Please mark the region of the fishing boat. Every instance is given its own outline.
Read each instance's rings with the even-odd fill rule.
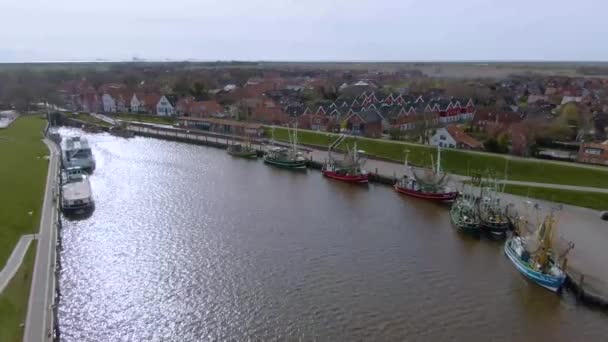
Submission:
[[[510,227],[511,223],[505,211],[501,206],[497,191],[497,186],[492,187],[481,187],[481,195],[478,201],[478,211],[482,230],[492,236],[496,237],[505,238],[506,234]]]
[[[446,186],[448,179],[447,175],[441,171],[440,163],[441,157],[440,147],[438,147],[437,154],[437,163],[435,169],[427,169],[425,177],[421,177],[415,174],[412,168],[408,164],[408,157],[407,152],[404,164],[405,171],[403,177],[394,184],[394,189],[398,192],[413,197],[440,202],[449,202],[453,201],[457,198],[459,193]]]
[[[347,146],[346,154],[342,160],[335,159],[332,153],[332,149],[336,147],[343,141],[345,136],[341,135],[336,142],[331,144],[328,153],[328,158],[325,162],[322,168],[322,174],[326,177],[346,182],[360,184],[368,183],[369,179],[369,175],[363,168],[365,161],[364,156],[363,158],[364,151],[357,149],[356,141],[352,150]]]
[[[87,175],[81,167],[69,167],[63,172],[61,193],[62,197],[61,208],[64,213],[71,213],[82,212],[94,208],[94,202],[90,183]]]
[[[569,243],[565,251],[558,255],[553,245],[554,233],[556,222],[553,211],[551,211],[540,225],[536,233],[526,238],[522,231],[518,229],[519,233],[507,240],[504,247],[504,251],[509,260],[514,264],[518,271],[528,279],[537,284],[553,292],[558,292],[563,285],[566,279],[565,269],[567,264],[566,254],[574,247],[574,243]]]
[[[258,155],[257,156],[257,151],[253,149],[250,145],[232,144],[233,145],[229,145],[227,149],[227,153],[233,156],[238,157],[252,159],[256,159]]]
[[[466,194],[465,194],[458,197],[452,205],[449,214],[452,225],[459,231],[475,235],[479,235],[480,231],[480,220],[477,214],[472,197]]]
[[[61,147],[62,157],[62,163],[64,168],[79,167],[90,173],[95,169],[96,163],[87,140],[78,136],[74,137],[69,137],[62,141]]]
[[[272,129],[272,137],[271,146],[266,151],[264,159],[264,163],[281,168],[300,170],[306,169],[307,161],[303,154],[298,150],[297,139],[297,121],[292,135],[288,127],[288,131],[290,143],[289,148],[275,145],[274,136],[274,126]]]

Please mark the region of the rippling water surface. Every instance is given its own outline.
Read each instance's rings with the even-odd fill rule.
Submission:
[[[483,240],[477,241],[456,234],[448,223],[447,208],[399,196],[386,186],[359,187],[323,179],[319,172],[298,173],[270,168],[259,161],[234,159],[221,150],[144,138],[127,140],[103,134],[89,136],[98,167],[91,179],[97,206],[90,219],[63,222],[59,318],[62,341],[195,341],[218,340],[306,340],[328,341],[379,340],[437,341],[441,340],[508,341],[540,340],[573,341],[607,340],[608,332],[607,315],[576,305],[569,295],[560,298],[525,281],[503,256],[501,244]],[[77,133],[64,128],[63,134]]]

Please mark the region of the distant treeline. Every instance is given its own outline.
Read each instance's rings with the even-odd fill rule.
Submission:
[[[584,75],[590,76],[595,75],[608,75],[608,67],[592,66],[581,66],[583,67],[579,67],[576,69],[577,73]]]

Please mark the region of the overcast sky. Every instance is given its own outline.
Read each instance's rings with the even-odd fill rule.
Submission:
[[[0,0],[0,61],[65,60],[127,60],[136,57],[150,59],[251,60],[390,60],[395,61],[446,60],[608,60],[608,25],[605,18],[608,12],[608,1],[602,0],[368,0],[111,0]]]

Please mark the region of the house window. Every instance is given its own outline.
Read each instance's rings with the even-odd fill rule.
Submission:
[[[449,144],[450,149],[451,148],[454,148],[455,147],[454,144]]]
[[[443,142],[440,142],[439,145],[441,147],[443,147]]]
[[[597,155],[601,155],[603,151],[602,149],[596,148],[585,148],[584,152],[587,154]]]
[[[440,140],[446,140],[446,136],[444,135],[440,135]]]

